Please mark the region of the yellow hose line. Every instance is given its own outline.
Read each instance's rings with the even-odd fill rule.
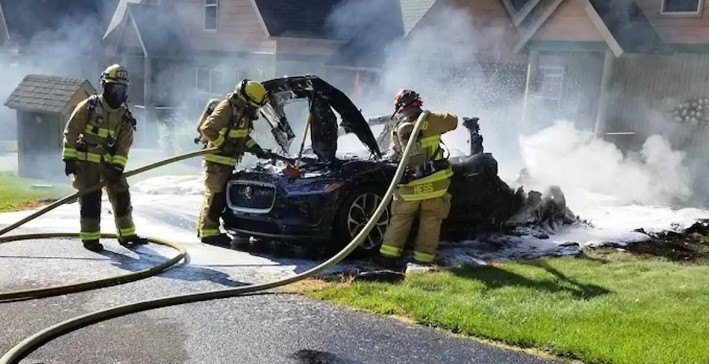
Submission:
[[[24,290],[5,292],[0,292],[0,302],[29,299],[43,298],[79,292],[106,287],[127,283],[150,277],[158,274],[177,264],[186,257],[187,253],[183,246],[164,240],[154,237],[146,237],[147,241],[172,248],[178,251],[177,255],[169,260],[158,265],[150,268],[122,275],[84,282],[52,287],[29,290]],[[35,234],[17,235],[0,239],[0,243],[7,243],[12,241],[57,238],[79,238],[79,233],[41,233]],[[102,234],[101,238],[117,238],[116,234]]]
[[[429,111],[424,111],[416,121],[412,134],[407,144],[393,178],[382,200],[371,218],[364,227],[345,248],[337,254],[319,265],[295,276],[267,283],[244,286],[234,288],[182,295],[171,296],[157,299],[136,302],[90,313],[73,318],[44,329],[19,343],[0,358],[0,364],[15,364],[44,344],[58,337],[92,324],[133,313],[170,306],[216,299],[233,297],[280,287],[308,278],[326,270],[344,259],[361,244],[375,226],[381,216],[386,209],[404,172],[412,145],[416,142],[423,121],[429,115]]]
[[[106,181],[88,188],[80,193],[78,192],[57,201],[46,207],[45,207],[17,222],[0,230],[0,237],[13,230],[23,225],[28,222],[33,220],[64,204],[71,203],[83,195],[100,189],[106,186]],[[217,150],[216,148],[210,148],[184,154],[147,165],[124,173],[124,177],[127,178],[156,168],[179,161],[211,153]]]

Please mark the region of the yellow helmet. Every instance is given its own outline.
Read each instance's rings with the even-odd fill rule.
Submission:
[[[118,64],[113,64],[104,70],[101,75],[101,81],[104,83],[117,83],[127,85],[129,84],[128,77],[128,72],[126,68]]]
[[[267,92],[264,86],[260,82],[244,79],[237,86],[235,90],[235,94],[240,98],[247,102],[250,105],[257,108],[263,107],[267,101]]]

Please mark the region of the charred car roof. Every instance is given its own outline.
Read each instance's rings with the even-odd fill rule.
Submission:
[[[338,128],[337,119],[333,111],[340,115],[341,121],[340,125],[345,131],[354,133],[370,152],[380,157],[381,153],[377,141],[364,117],[358,109],[343,92],[316,76],[312,75],[304,75],[273,79],[262,82],[268,93],[269,102],[262,108],[262,114],[270,123],[272,127],[272,133],[283,150],[287,152],[295,136],[284,110],[285,105],[296,100],[308,100],[311,119],[311,143],[313,152],[323,161],[330,162],[334,160],[337,149]]]

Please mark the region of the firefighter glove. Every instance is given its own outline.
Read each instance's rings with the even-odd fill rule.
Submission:
[[[110,183],[114,183],[119,181],[123,174],[123,168],[119,167],[121,166],[111,165],[110,164],[105,166],[104,171],[104,176],[106,180]]]
[[[230,155],[234,155],[236,151],[235,145],[227,141],[225,141],[223,145],[222,145],[220,149],[223,154]]]
[[[269,159],[271,156],[272,152],[269,150],[265,150],[259,147],[257,148],[255,148],[252,152],[257,158],[262,159]]]
[[[67,176],[74,174],[78,174],[79,170],[79,168],[77,160],[73,159],[64,159],[65,167],[64,171]]]

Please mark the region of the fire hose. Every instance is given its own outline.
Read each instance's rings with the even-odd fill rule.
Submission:
[[[280,287],[306,279],[326,270],[343,260],[363,242],[386,209],[405,170],[407,158],[420,130],[423,121],[430,113],[426,110],[418,117],[393,178],[382,200],[373,215],[358,234],[338,253],[319,265],[306,271],[288,278],[266,283],[256,284],[226,289],[179,295],[131,303],[89,313],[64,321],[44,329],[25,339],[0,358],[0,364],[15,364],[51,340],[84,327],[117,317],[149,310],[177,305],[239,296]],[[14,224],[7,228],[0,231],[0,235],[17,227],[41,215],[36,213],[22,220],[20,224]],[[173,158],[165,161],[170,161],[180,157],[201,155],[208,151],[204,150]],[[143,172],[151,166],[147,166],[133,171],[131,175]],[[57,202],[68,202],[71,198],[67,198]],[[21,236],[15,236],[16,240]]]

